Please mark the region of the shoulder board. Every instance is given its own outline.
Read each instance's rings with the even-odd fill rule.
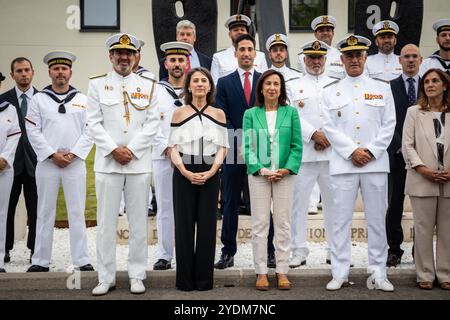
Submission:
[[[294,68],[288,67],[289,69],[301,74],[302,73],[298,70]]]
[[[215,53],[219,53],[224,51],[228,49],[223,49],[218,51]]]
[[[376,80],[382,82],[386,84],[389,84],[390,82],[391,81],[387,81],[382,79],[377,78],[373,78],[371,79]]]
[[[337,76],[329,75],[328,76],[328,77],[333,79],[336,80],[340,80],[342,79]]]
[[[143,74],[139,74],[139,76],[148,80],[155,82],[157,82],[155,79],[148,77],[147,76]]]
[[[2,101],[1,103],[0,101],[0,112],[1,112],[6,109],[9,105],[10,104],[6,101]]]
[[[88,78],[90,79],[94,79],[102,77],[104,77],[108,74],[106,72],[105,74],[95,75]]]
[[[292,80],[300,79],[300,77],[293,77],[295,78],[291,78],[285,81],[285,83],[286,83]]]
[[[341,79],[337,79],[332,82],[324,86],[323,89],[327,88],[328,87],[338,83],[340,80]]]

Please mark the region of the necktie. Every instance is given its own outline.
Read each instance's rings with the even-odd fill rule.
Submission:
[[[22,93],[21,96],[20,96],[22,100],[21,103],[20,107],[21,111],[23,117],[25,117],[27,113],[27,101],[26,94]]]
[[[190,59],[190,53],[187,57],[187,65],[185,71],[186,75],[190,70],[191,68]]]
[[[408,106],[414,105],[416,102],[416,96],[415,87],[414,85],[415,79],[410,77],[410,78],[407,79],[408,85],[407,98],[408,96]]]
[[[249,73],[248,71],[244,73],[245,77],[244,82],[244,93],[247,104],[248,107],[250,105],[251,87],[249,76],[250,76],[250,71]]]

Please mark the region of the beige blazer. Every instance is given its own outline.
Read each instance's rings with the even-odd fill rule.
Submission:
[[[429,196],[439,196],[439,184],[431,182],[423,177],[413,169],[420,165],[424,165],[431,169],[438,170],[438,161],[436,140],[433,122],[432,113],[420,110],[418,104],[408,109],[403,129],[402,148],[402,152],[406,163],[407,175],[405,189],[405,194],[412,196],[422,197]],[[450,142],[450,113],[447,113],[445,118],[444,155],[444,170],[450,170],[450,152],[449,148]],[[444,197],[450,197],[450,181],[444,184]]]

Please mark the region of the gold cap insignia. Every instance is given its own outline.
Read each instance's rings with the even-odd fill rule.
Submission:
[[[356,37],[352,36],[350,36],[347,40],[347,45],[352,46],[353,46],[357,45],[358,41],[358,39]]]
[[[122,35],[119,40],[119,43],[122,45],[130,45],[131,41],[129,37],[127,36],[129,35]]]
[[[390,25],[388,21],[385,21],[383,25],[384,30],[385,29],[389,29],[390,27]]]
[[[313,49],[316,50],[316,51],[321,49],[321,46],[319,42],[317,41],[315,41],[312,46]]]
[[[281,38],[280,34],[275,34],[275,39],[273,40],[278,41],[282,40],[281,39]]]
[[[236,15],[236,21],[241,21],[241,17],[238,13],[238,15]]]
[[[329,19],[328,16],[324,16],[322,19],[322,23],[324,24],[328,24],[329,23]]]

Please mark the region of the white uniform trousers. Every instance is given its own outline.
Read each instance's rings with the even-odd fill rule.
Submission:
[[[173,257],[174,247],[174,227],[173,194],[172,180],[173,172],[170,159],[156,159],[152,161],[153,165],[153,172],[155,180],[155,189],[156,201],[158,205],[158,212],[156,216],[157,224],[157,235],[158,239],[157,250],[157,258],[171,261]]]
[[[382,279],[386,278],[386,263],[388,251],[385,223],[385,217],[387,206],[387,173],[360,173],[358,174],[344,174],[334,175],[331,177],[336,206],[336,210],[333,216],[333,231],[331,253],[332,274],[333,278],[344,279],[348,279],[350,266],[351,250],[351,226],[358,190],[360,188],[364,205],[365,217],[367,222],[368,242],[368,272],[373,273],[374,277]]]
[[[148,195],[150,188],[150,173],[135,174],[103,173],[95,172],[95,182],[97,198],[97,264],[99,283],[111,283],[115,282],[116,265],[116,236],[119,206],[122,192],[123,190],[125,196],[127,209],[126,210],[129,227],[129,239],[128,272],[129,278],[133,278],[142,280],[146,278],[146,272],[148,252],[147,241],[147,213]]]
[[[256,274],[268,274],[267,261],[267,245],[270,222],[270,214],[271,204],[273,200],[274,246],[275,246],[276,270],[277,273],[287,274],[289,269],[290,243],[290,220],[295,179],[294,175],[288,175],[276,183],[267,181],[265,177],[259,176],[248,175],[251,209],[252,213],[251,217],[252,225],[252,242],[255,270]]]
[[[8,208],[11,189],[12,187],[14,175],[14,171],[12,170],[6,170],[0,171],[0,184],[1,188],[0,195],[0,268],[4,267],[5,244],[6,236],[6,228]]]
[[[317,207],[320,201],[320,195],[321,197],[320,190],[318,183],[316,182],[313,187],[311,193],[309,200],[309,203],[308,212],[317,212],[318,208]]]
[[[56,209],[58,193],[61,181],[63,187],[69,224],[70,242],[70,248],[73,265],[77,267],[89,264],[90,260],[87,253],[87,242],[85,218],[86,184],[86,171],[85,162],[77,158],[70,165],[65,168],[60,168],[53,163],[52,160],[46,160],[37,164],[36,169],[36,181],[38,198],[35,249],[32,258],[32,264],[41,266],[48,267],[52,255],[53,233],[55,221]]]
[[[293,255],[301,257],[303,260],[307,258],[309,251],[307,244],[307,239],[308,211],[311,194],[316,183],[318,183],[322,197],[323,212],[325,232],[328,247],[331,247],[332,225],[332,218],[335,211],[335,207],[329,172],[329,161],[319,161],[317,162],[306,162],[302,163],[299,174],[296,177],[291,220],[292,250]]]

